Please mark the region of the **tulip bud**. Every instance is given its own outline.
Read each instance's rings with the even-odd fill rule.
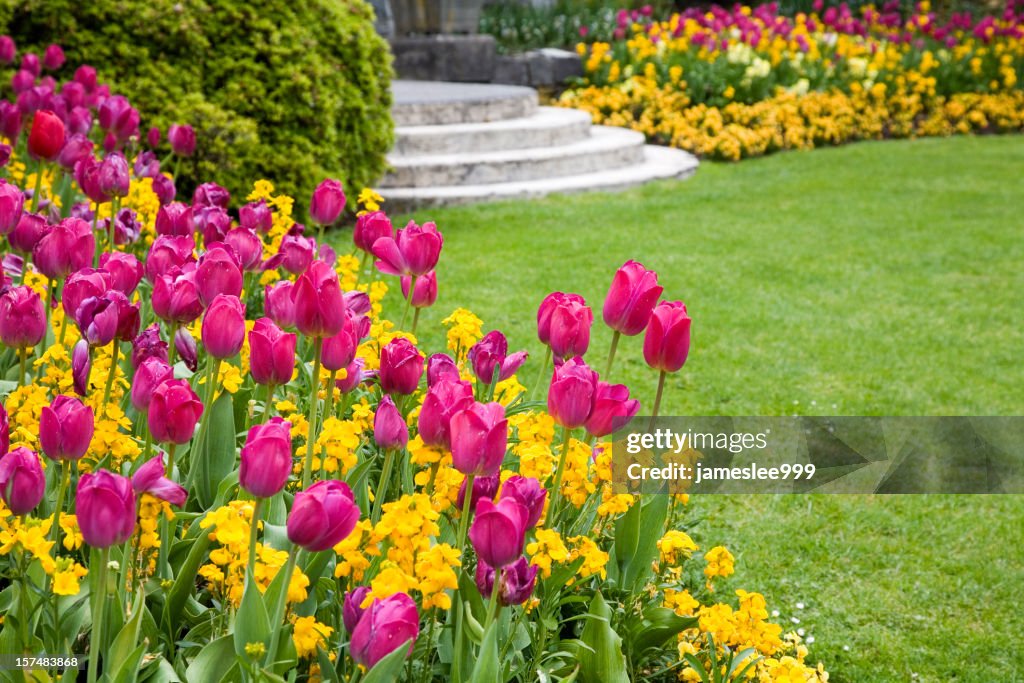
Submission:
[[[500,485],[500,475],[496,474],[488,477],[476,477],[473,481],[473,490],[470,502],[470,510],[474,510],[481,499],[485,499],[492,500],[497,493]],[[456,504],[459,510],[465,509],[465,499],[468,477],[461,482],[457,497]]]
[[[280,386],[288,383],[291,379],[294,371],[297,335],[283,332],[270,318],[265,317],[257,320],[249,334],[250,356],[250,370],[255,382],[262,385],[270,384]]]
[[[419,633],[419,617],[415,602],[406,593],[396,593],[384,599],[374,599],[372,604],[364,611],[352,632],[350,652],[354,660],[368,669],[372,669],[375,664],[405,643],[409,643],[406,656],[411,653]]]
[[[472,406],[474,402],[472,386],[469,382],[460,380],[456,371],[454,378],[448,376],[437,381],[427,390],[418,418],[418,426],[419,434],[424,443],[430,446],[451,447],[450,424],[453,415]]]
[[[477,506],[475,516],[469,531],[469,537],[479,558],[487,564],[496,568],[503,568],[517,560],[522,555],[525,539],[527,511],[518,501],[505,497],[496,504],[487,499],[480,500]]]
[[[476,377],[483,385],[489,385],[497,381],[502,381],[511,377],[520,366],[525,362],[527,355],[524,350],[507,356],[508,346],[505,336],[499,331],[491,331],[472,347],[468,353],[468,357]]]
[[[173,154],[183,157],[191,157],[194,152],[196,145],[196,136],[193,128],[189,125],[183,125],[173,124],[169,127],[167,135]]]
[[[185,444],[192,438],[196,425],[204,410],[203,405],[186,380],[171,379],[165,381],[153,392],[148,411],[148,425],[155,441],[162,443]]]
[[[10,287],[0,295],[0,340],[7,346],[19,349],[37,346],[46,334],[46,314],[42,300],[34,290],[27,286]]]
[[[28,140],[28,152],[31,158],[51,161],[55,160],[64,144],[65,134],[64,124],[54,112],[47,110],[37,111],[34,117]]]
[[[343,623],[347,632],[352,634],[365,610],[361,606],[366,596],[370,591],[369,587],[364,586],[360,586],[348,592],[344,595],[342,615],[343,617]]]
[[[584,425],[592,413],[597,393],[598,374],[587,366],[582,358],[576,357],[555,368],[548,394],[548,412],[557,423],[570,430]]]
[[[185,236],[192,236],[195,230],[193,219],[193,213],[191,207],[181,202],[173,202],[160,208],[157,213],[155,224],[158,235]]]
[[[271,498],[283,489],[292,470],[293,462],[290,431],[291,423],[279,417],[273,417],[267,423],[250,427],[245,444],[241,450],[239,480],[244,489],[257,498]]]
[[[519,502],[527,511],[525,522],[528,529],[537,525],[543,513],[548,491],[535,479],[518,475],[514,475],[507,480],[502,487],[500,498],[511,498]]]
[[[501,605],[506,606],[517,605],[525,603],[533,593],[539,567],[528,562],[524,556],[504,568],[501,573],[498,600]],[[495,570],[481,559],[478,563],[475,576],[478,589],[485,599],[490,599],[494,584]]]
[[[147,412],[154,392],[158,386],[173,378],[174,373],[166,358],[162,359],[154,356],[146,357],[137,367],[132,380],[130,398],[135,409],[143,413]]]
[[[44,54],[43,65],[47,70],[54,71],[60,68],[65,62],[65,56],[64,52],[60,46],[56,44],[50,44],[46,49]]]
[[[657,305],[652,313],[643,344],[643,353],[646,363],[654,369],[670,373],[679,371],[687,361],[690,345],[691,318],[687,314],[686,306],[680,301],[671,302],[663,301]]]
[[[242,228],[265,234],[269,233],[273,225],[273,214],[270,208],[264,200],[261,200],[241,206],[239,210],[239,223]]]
[[[74,390],[78,395],[83,396],[87,395],[88,384],[91,368],[91,359],[90,346],[86,340],[80,339],[73,348],[72,357],[72,371]]]
[[[475,403],[469,407],[453,414],[450,421],[450,436],[453,466],[463,474],[479,476],[490,476],[499,472],[507,449],[507,431],[508,425],[503,406],[497,402],[485,404]]]
[[[324,480],[315,483],[307,489],[296,493],[293,506],[287,518],[287,532],[289,540],[311,552],[319,552],[333,547],[346,538],[352,532],[359,518],[360,512],[348,484],[335,480]]]
[[[75,499],[77,522],[85,543],[92,547],[100,549],[122,544],[132,537],[135,529],[136,513],[135,494],[130,481],[124,477],[101,469],[97,471],[83,474],[79,481]]]
[[[386,395],[378,405],[375,415],[374,424],[374,438],[379,447],[384,450],[404,448],[408,441],[409,435],[406,423],[391,397]]]
[[[178,356],[185,364],[190,371],[195,372],[198,367],[198,351],[196,341],[186,327],[179,327],[175,332],[173,341]]]
[[[152,495],[177,507],[182,507],[187,499],[187,489],[165,476],[165,466],[163,454],[150,459],[136,471],[131,480],[133,491],[138,495],[145,493]]]
[[[43,235],[33,248],[33,261],[38,269],[50,279],[59,280],[64,279],[70,273],[90,266],[95,246],[95,238],[89,224],[78,218],[66,218]]]
[[[346,199],[342,184],[338,181],[333,179],[324,179],[312,193],[309,212],[311,220],[320,225],[331,225],[337,221],[345,207]]]
[[[83,457],[88,450],[94,431],[94,417],[92,408],[85,405],[76,398],[60,395],[48,406],[43,406],[40,418],[39,442],[43,452],[53,460],[77,460]]]
[[[328,265],[320,261],[314,261],[309,267],[296,281],[292,289],[292,298],[296,326],[301,333],[310,337],[331,337],[342,329],[345,319],[345,309],[337,273]]]
[[[193,195],[193,205],[194,209],[199,207],[218,206],[225,209],[228,207],[230,200],[230,194],[228,190],[214,183],[210,182],[199,185],[196,189]]]
[[[436,301],[438,293],[436,276],[436,272],[432,270],[416,279],[410,304],[413,308],[424,308],[432,306]],[[409,276],[401,276],[401,282],[402,292],[405,299],[409,300],[409,290],[412,278]]]
[[[266,315],[272,319],[277,325],[283,328],[290,328],[295,326],[295,308],[293,298],[294,283],[287,280],[280,280],[272,285],[266,285],[264,293],[264,308]]]
[[[151,126],[147,132],[146,140],[149,147],[154,148],[154,149],[159,146],[161,139],[161,132],[158,126]]]
[[[383,211],[375,211],[363,214],[358,217],[353,232],[353,238],[355,246],[366,253],[371,253],[375,241],[382,238],[393,239],[394,231],[390,220]]]
[[[45,478],[38,456],[26,447],[19,447],[0,457],[0,495],[11,512],[16,515],[26,515],[36,508],[45,493]]]
[[[385,237],[377,240],[372,246],[372,253],[377,257],[376,266],[381,272],[394,275],[420,276],[435,268],[443,245],[443,237],[433,222],[425,223],[422,227],[411,221],[404,229],[400,229],[395,238]]]
[[[105,157],[100,166],[98,181],[101,192],[111,197],[124,197],[128,194],[130,185],[129,168],[127,161],[123,155],[113,151]]]
[[[412,394],[418,387],[420,379],[424,371],[424,357],[416,347],[407,339],[400,337],[392,340],[381,349],[380,368],[380,380],[381,388],[384,393],[407,395]]]
[[[603,319],[610,328],[626,336],[634,336],[643,331],[663,290],[657,283],[657,274],[653,271],[646,270],[643,265],[630,259],[615,274],[603,307]]]
[[[204,306],[209,306],[218,295],[223,294],[239,297],[242,291],[243,278],[240,266],[233,250],[223,243],[208,245],[208,250],[200,259],[196,272],[196,279],[200,299]]]
[[[599,381],[597,385],[593,410],[585,425],[587,432],[598,438],[609,435],[625,426],[639,410],[640,402],[635,399],[629,399],[629,389],[625,385],[619,384],[614,385]]]
[[[441,380],[447,378],[449,379],[460,380],[461,376],[457,366],[452,358],[446,354],[438,353],[430,356],[427,361],[427,373],[428,387],[432,387]]]
[[[355,316],[350,314],[345,316],[345,322],[341,330],[336,334],[324,339],[321,354],[321,360],[324,367],[330,371],[338,371],[348,366],[354,358],[358,347],[361,341],[369,332],[371,323],[367,316]]]
[[[109,273],[109,286],[129,296],[134,292],[143,276],[143,265],[134,255],[122,252],[104,252],[100,258],[101,269]]]
[[[14,231],[22,217],[24,209],[24,194],[17,186],[4,180],[0,180],[0,234],[7,235]]]
[[[245,325],[245,307],[236,296],[220,294],[211,303],[204,316],[202,327],[202,339],[207,352],[215,358],[224,359],[232,357],[240,351],[244,343],[246,330]]]

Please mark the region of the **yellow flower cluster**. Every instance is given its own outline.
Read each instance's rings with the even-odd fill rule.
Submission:
[[[441,322],[448,327],[447,336],[447,349],[453,353],[457,362],[461,364],[469,350],[483,335],[482,329],[483,321],[469,310],[459,307]]]
[[[706,564],[704,570],[704,574],[707,578],[707,587],[709,591],[713,590],[712,583],[713,579],[717,577],[726,578],[734,573],[734,557],[724,546],[716,546],[707,551],[704,557]]]
[[[317,621],[312,615],[304,617],[297,617],[293,622],[294,629],[292,636],[296,651],[300,658],[307,658],[316,657],[318,648],[325,649],[329,638],[333,632],[333,628]]]
[[[698,549],[698,547],[691,537],[682,531],[674,530],[669,530],[657,543],[660,555],[661,562],[668,565],[676,565],[682,560],[688,559],[692,553]]]

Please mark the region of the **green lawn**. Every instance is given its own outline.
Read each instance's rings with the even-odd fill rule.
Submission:
[[[535,357],[521,374],[532,385],[541,352],[535,336],[535,306],[554,289],[582,293],[598,317],[612,272],[632,257],[659,272],[668,297],[684,299],[694,320],[691,360],[668,388],[663,414],[1019,415],[1024,398],[1024,137],[869,143],[805,153],[791,153],[730,165],[705,164],[691,181],[661,183],[619,194],[595,194],[420,212],[416,220],[434,219],[445,233],[438,304],[421,319],[421,332],[432,349],[443,343],[439,321],[458,305],[468,307]],[[1020,590],[1024,583],[1024,498],[987,496],[877,497],[707,497],[693,499],[692,516],[704,519],[695,533],[703,545],[727,544],[737,556],[737,575],[723,587],[761,590],[786,621],[795,615],[815,641],[811,649],[841,683],[884,681],[1024,681]],[[646,404],[652,398],[655,376],[643,365],[640,337],[622,342],[612,379],[627,383]],[[592,339],[592,363],[602,368],[610,336],[599,322]]]

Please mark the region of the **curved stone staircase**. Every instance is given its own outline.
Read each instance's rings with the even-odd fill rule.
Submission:
[[[621,128],[591,125],[589,114],[577,110],[537,106],[537,92],[526,87],[416,81],[395,81],[393,114],[396,122],[396,144],[388,158],[391,170],[379,186],[391,210],[400,211],[422,207],[492,200],[536,197],[551,193],[620,189],[656,179],[685,177],[693,174],[699,164],[694,156],[680,150],[645,144],[643,134]]]

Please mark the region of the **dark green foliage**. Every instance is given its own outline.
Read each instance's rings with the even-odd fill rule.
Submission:
[[[0,0],[0,32],[11,34],[20,49],[41,52],[51,41],[63,45],[68,59],[57,80],[68,79],[79,64],[90,63],[115,92],[124,93],[143,114],[143,136],[150,125],[159,125],[164,132],[170,123],[189,123],[197,129],[197,156],[180,162],[179,191],[189,192],[197,182],[217,181],[241,199],[258,177],[272,179],[280,190],[294,194],[297,208],[304,207],[313,188],[326,175],[340,178],[351,193],[376,181],[385,169],[384,155],[394,139],[390,108],[391,57],[386,42],[374,32],[371,7],[361,0],[266,0],[259,2],[227,0]]]

